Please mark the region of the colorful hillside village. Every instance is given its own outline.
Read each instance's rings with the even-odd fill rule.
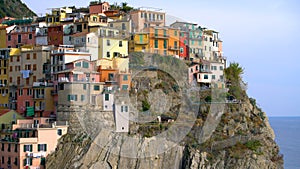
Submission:
[[[46,16],[30,18],[14,18],[6,17],[1,19],[0,32],[0,128],[1,133],[0,148],[0,169],[21,169],[25,168],[38,169],[45,169],[45,157],[55,150],[59,138],[68,132],[68,123],[67,118],[58,119],[60,107],[93,105],[97,107],[102,111],[109,111],[115,114],[116,132],[128,132],[129,128],[128,116],[129,106],[124,102],[114,98],[112,90],[129,91],[131,87],[131,70],[129,70],[129,55],[133,52],[155,53],[164,56],[172,56],[178,59],[192,62],[187,70],[189,83],[199,83],[202,87],[211,88],[225,88],[223,72],[226,64],[226,59],[223,55],[222,48],[222,42],[217,31],[202,27],[195,23],[177,21],[167,26],[165,12],[151,8],[138,8],[127,11],[113,9],[108,2],[92,2],[86,10],[82,8],[68,7],[53,8]]]

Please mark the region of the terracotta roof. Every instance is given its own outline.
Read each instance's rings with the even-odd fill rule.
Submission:
[[[87,32],[79,32],[81,33],[77,33],[70,36],[77,37],[84,36],[89,33]]]
[[[4,109],[0,110],[0,116],[1,116],[9,112],[10,111],[12,110],[9,109]]]

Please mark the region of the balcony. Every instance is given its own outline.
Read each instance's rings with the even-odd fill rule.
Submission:
[[[169,37],[169,35],[167,34],[161,35],[163,34],[156,34],[152,35],[153,38],[160,39],[168,39]]]
[[[67,77],[59,77],[58,80],[58,82],[70,82],[69,78]]]
[[[164,20],[159,20],[155,18],[150,18],[152,19],[148,18],[145,18],[145,22],[152,23],[164,23]]]
[[[43,95],[34,95],[33,99],[44,99],[46,97]]]
[[[58,91],[56,90],[51,90],[51,95],[53,96],[58,94]]]
[[[179,50],[178,46],[169,46],[169,48],[167,49],[172,50]]]
[[[135,44],[140,45],[145,45],[149,43],[149,40],[144,40],[142,41],[134,41]]]

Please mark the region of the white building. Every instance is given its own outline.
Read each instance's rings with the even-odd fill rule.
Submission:
[[[115,116],[116,132],[129,132],[129,112],[130,110],[128,102],[129,97],[128,99],[126,96],[123,95],[126,95],[126,92],[122,92],[117,94],[118,96],[115,97],[115,107],[114,112]]]

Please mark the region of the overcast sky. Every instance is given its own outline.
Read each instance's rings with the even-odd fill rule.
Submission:
[[[223,50],[229,61],[239,62],[245,69],[244,79],[248,84],[248,93],[250,97],[255,97],[258,103],[269,116],[300,116],[300,65],[300,55],[298,50],[300,37],[299,33],[300,23],[300,1],[296,0],[243,0],[245,1],[231,0],[187,0],[183,1],[175,0],[170,1],[154,0],[149,1],[135,0],[128,0],[128,4],[135,7],[139,7],[143,6],[160,8],[164,10],[168,15],[175,16],[189,22],[195,22],[202,26],[214,29],[220,32],[220,36],[223,41]],[[48,8],[68,6],[85,7],[89,4],[90,0],[54,0],[50,1],[30,0],[23,0],[34,12],[44,14],[50,11],[46,9]],[[123,1],[107,1],[111,3]]]

